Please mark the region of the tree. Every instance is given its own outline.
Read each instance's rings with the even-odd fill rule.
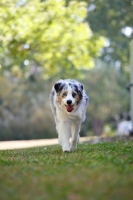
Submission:
[[[102,53],[102,56],[105,62],[116,62],[116,65],[127,66],[128,63],[129,65],[129,43],[131,39],[133,32],[132,13],[133,15],[133,1],[129,0],[123,0],[125,1],[117,0],[98,0],[100,1],[93,0],[89,0],[88,3],[88,13],[87,20],[93,32],[102,35],[107,38],[108,38],[108,44],[107,46]]]
[[[19,0],[1,0],[0,5],[0,42],[1,40],[0,56],[2,69],[7,69],[21,77],[25,72],[29,66],[43,66],[43,74],[44,78],[50,78],[48,77],[61,72],[65,70],[65,74],[67,75],[67,73],[72,76],[77,72],[82,69],[87,69],[93,66],[93,59],[99,52],[104,42],[104,38],[100,37],[94,35],[88,25],[84,21],[86,14],[86,4],[82,2],[71,1],[66,7],[64,0],[48,0],[44,1],[36,0],[27,0],[23,1]]]

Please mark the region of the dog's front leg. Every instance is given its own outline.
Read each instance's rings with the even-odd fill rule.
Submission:
[[[61,144],[62,148],[63,151],[66,152],[70,152],[70,147],[69,143],[70,135],[70,123],[68,122],[63,121],[59,123],[58,127],[58,131],[59,143]]]
[[[72,151],[76,150],[77,146],[77,144],[79,141],[79,136],[80,138],[79,134],[81,123],[79,122],[80,123],[76,123],[72,125],[72,131],[71,129],[72,135],[70,148]]]

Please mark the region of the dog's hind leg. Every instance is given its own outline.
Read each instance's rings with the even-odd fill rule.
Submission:
[[[63,121],[59,123],[58,128],[58,132],[59,144],[61,144],[62,148],[63,151],[66,152],[70,152],[70,144],[69,146],[70,133],[71,129],[70,131],[70,126],[69,122],[68,122]]]

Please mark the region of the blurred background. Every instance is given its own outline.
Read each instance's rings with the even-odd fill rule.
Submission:
[[[129,44],[133,35],[133,0],[90,0],[86,1],[42,0],[1,0],[0,3],[0,140],[15,140],[30,139],[53,138],[57,137],[55,129],[54,119],[50,109],[49,100],[49,93],[54,83],[61,78],[71,78],[76,79],[84,84],[86,91],[90,98],[90,103],[87,112],[87,116],[86,120],[82,126],[81,136],[98,136],[103,135],[108,136],[112,136],[116,134],[117,127],[119,122],[130,114],[130,91],[126,89],[130,81],[130,73]]]

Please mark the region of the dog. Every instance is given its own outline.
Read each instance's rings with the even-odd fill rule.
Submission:
[[[62,79],[55,83],[55,84],[52,88],[51,92],[50,93],[50,104],[55,121],[57,133],[58,133],[58,139],[59,143],[62,147],[63,152],[68,152],[76,150],[77,146],[77,144],[79,141],[79,135],[81,124],[85,119],[86,117],[86,111],[88,104],[89,99],[85,91],[83,84],[75,80],[69,79],[62,80]],[[69,141],[71,137],[71,142],[69,146]]]

